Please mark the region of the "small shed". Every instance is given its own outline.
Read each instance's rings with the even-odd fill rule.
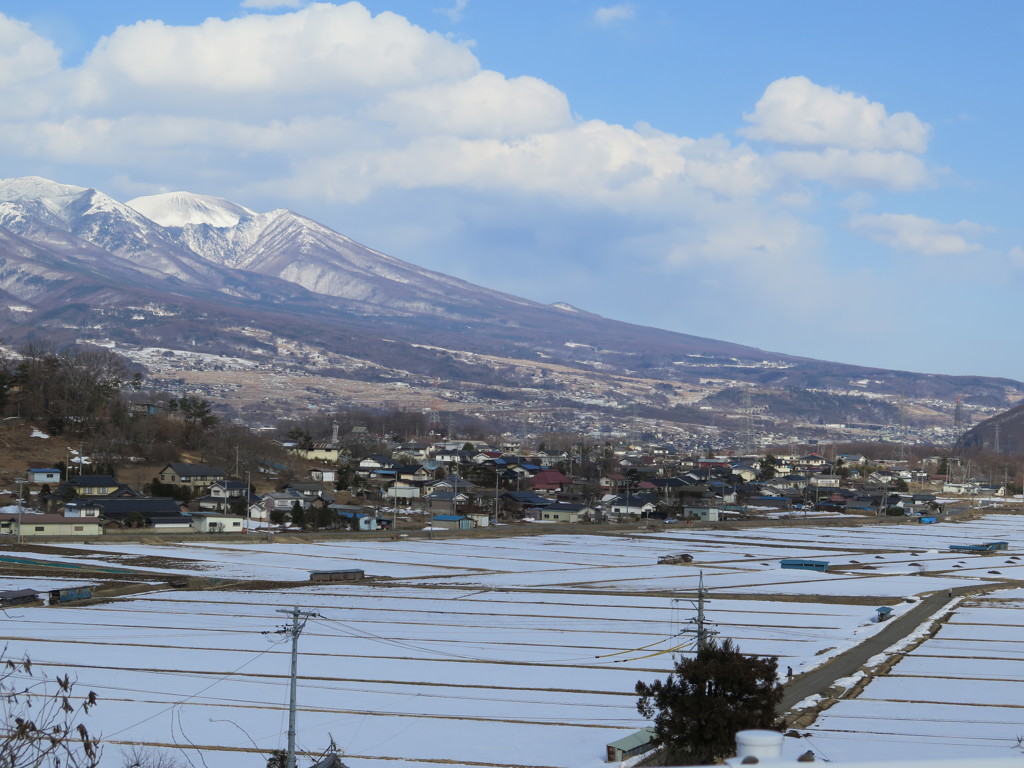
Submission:
[[[886,621],[892,617],[892,608],[886,606],[882,606],[877,608],[877,621],[880,622]]]
[[[708,507],[687,507],[685,511],[686,515],[704,522],[718,522],[720,519],[718,508]]]
[[[607,745],[607,762],[618,762],[650,750],[654,748],[655,730],[652,726],[643,729],[618,740],[612,742]]]
[[[49,600],[51,605],[58,603],[63,603],[92,598],[93,585],[85,585],[83,586],[71,586],[50,590],[49,595]]]
[[[473,526],[473,521],[469,518],[464,516],[451,514],[440,514],[433,517],[431,523],[432,527],[448,529],[449,530],[470,530]]]
[[[21,589],[19,590],[10,590],[0,591],[0,607],[7,607],[25,604],[37,601],[39,599],[38,594],[35,590],[29,589]]]
[[[824,572],[828,570],[829,565],[828,561],[824,561],[804,559],[784,559],[780,561],[781,568],[786,569],[811,570]]]
[[[30,468],[28,471],[28,479],[30,483],[60,483],[62,479],[61,470],[57,468]]]
[[[310,573],[310,582],[334,582],[360,580],[365,577],[363,569],[340,569],[342,570],[320,571],[315,571]]]

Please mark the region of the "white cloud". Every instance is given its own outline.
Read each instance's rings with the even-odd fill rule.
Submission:
[[[538,240],[588,243],[570,246],[588,257],[621,260],[625,243],[634,262],[683,269],[694,263],[723,266],[722,280],[748,280],[751,293],[760,285],[782,286],[808,273],[811,255],[820,251],[820,232],[801,217],[812,217],[823,186],[905,190],[927,182],[925,163],[910,150],[836,146],[789,149],[768,154],[721,136],[692,138],[655,130],[644,123],[629,127],[575,117],[566,94],[545,81],[484,70],[467,46],[416,26],[395,13],[372,14],[357,2],[340,5],[316,3],[290,13],[248,15],[182,27],[149,20],[114,30],[76,68],[60,70],[58,51],[23,25],[0,18],[0,42],[12,34],[13,44],[0,47],[19,76],[6,78],[0,68],[0,100],[24,105],[31,72],[36,110],[0,113],[0,157],[44,166],[73,165],[82,181],[96,168],[132,196],[169,187],[227,196],[256,207],[261,200],[307,212],[356,210],[383,221],[405,216],[405,229],[431,231],[444,200],[447,232],[490,227],[544,231]],[[608,21],[629,18],[631,5],[602,8]],[[564,234],[564,217],[575,217],[591,230]],[[405,207],[399,214],[387,207],[397,198]],[[325,222],[344,230],[344,219]],[[409,246],[422,253],[422,237]],[[104,189],[103,178],[87,182]]]
[[[949,224],[909,214],[862,214],[850,218],[850,226],[853,231],[894,249],[930,256],[944,256],[961,255],[983,250],[982,246],[967,239],[966,235],[974,235],[984,230],[979,224],[964,221],[953,224]]]
[[[888,115],[884,105],[850,93],[817,85],[805,77],[790,77],[774,81],[769,85],[751,113],[744,116],[750,125],[739,132],[749,138],[788,145],[844,148],[852,150],[922,153],[926,150],[930,128],[909,111]]]
[[[83,106],[110,109],[156,105],[179,112],[194,107],[206,112],[222,104],[225,111],[281,112],[280,99],[303,98],[307,109],[351,110],[354,105],[376,99],[378,93],[442,82],[456,82],[479,72],[478,60],[464,47],[415,26],[392,12],[373,16],[357,2],[341,5],[315,4],[296,12],[270,16],[255,14],[231,20],[209,19],[194,27],[169,26],[160,21],[146,21],[118,29],[102,40],[81,68]]]
[[[455,0],[454,5],[448,8],[439,8],[434,11],[447,17],[451,23],[456,24],[462,20],[465,10],[468,4],[469,0]]]
[[[46,77],[59,69],[60,53],[51,42],[35,34],[27,24],[0,14],[0,88],[9,88],[27,80],[35,80]]]
[[[594,15],[595,22],[603,26],[607,26],[619,22],[630,20],[634,18],[636,14],[633,4],[619,4],[612,6],[602,7],[597,10]]]
[[[838,187],[853,187],[862,186],[900,190],[909,190],[927,183],[929,179],[927,168],[918,157],[902,152],[856,151],[831,148],[820,151],[787,151],[774,153],[769,156],[771,164],[778,168],[782,173],[806,180],[819,181]]]
[[[244,8],[252,8],[264,10],[283,8],[298,8],[305,4],[306,0],[242,0],[241,6]]]

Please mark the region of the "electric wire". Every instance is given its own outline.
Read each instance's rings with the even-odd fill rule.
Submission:
[[[175,707],[201,695],[203,693],[268,653],[278,645],[284,642],[283,638],[274,642],[271,646],[257,654],[230,672],[226,673],[215,680],[205,687],[193,694],[127,727],[107,736],[107,738],[112,738],[118,735],[141,725],[169,711]]]

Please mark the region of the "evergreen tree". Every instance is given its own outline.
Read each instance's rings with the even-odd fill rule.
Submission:
[[[637,682],[637,710],[644,717],[653,719],[657,742],[662,748],[662,757],[668,765],[689,765],[712,764],[735,753],[735,733],[748,729],[781,729],[776,709],[781,701],[783,689],[777,679],[777,659],[770,657],[744,656],[729,639],[722,642],[707,641],[695,656],[681,658],[675,665],[674,673],[665,680],[651,683]]]
[[[306,515],[302,505],[298,499],[293,504],[291,512],[291,521],[293,526],[300,529],[304,528],[306,523]]]

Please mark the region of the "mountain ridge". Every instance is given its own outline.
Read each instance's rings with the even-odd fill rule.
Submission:
[[[772,406],[822,424],[898,417],[897,410],[910,412],[911,420],[937,424],[948,418],[956,394],[982,409],[1005,409],[1024,398],[1024,384],[1006,379],[919,374],[814,360],[605,318],[565,304],[545,304],[480,286],[409,263],[367,247],[287,208],[260,213],[226,199],[181,192],[147,196],[123,204],[99,191],[30,177],[0,180],[0,291],[29,308],[4,313],[5,339],[8,343],[47,334],[57,343],[114,343],[141,362],[143,349],[200,350],[249,355],[260,364],[297,367],[314,376],[403,382],[429,400],[431,387],[463,392],[468,402],[483,402],[476,389],[488,388],[491,408],[507,408],[510,402],[544,402],[544,408],[610,412],[632,404],[671,417],[676,408],[687,424],[702,411],[768,424]],[[291,351],[297,345],[307,351],[298,367]],[[898,397],[915,399],[913,409],[894,403]],[[743,404],[742,391],[762,401]],[[809,397],[811,390],[832,395]]]

